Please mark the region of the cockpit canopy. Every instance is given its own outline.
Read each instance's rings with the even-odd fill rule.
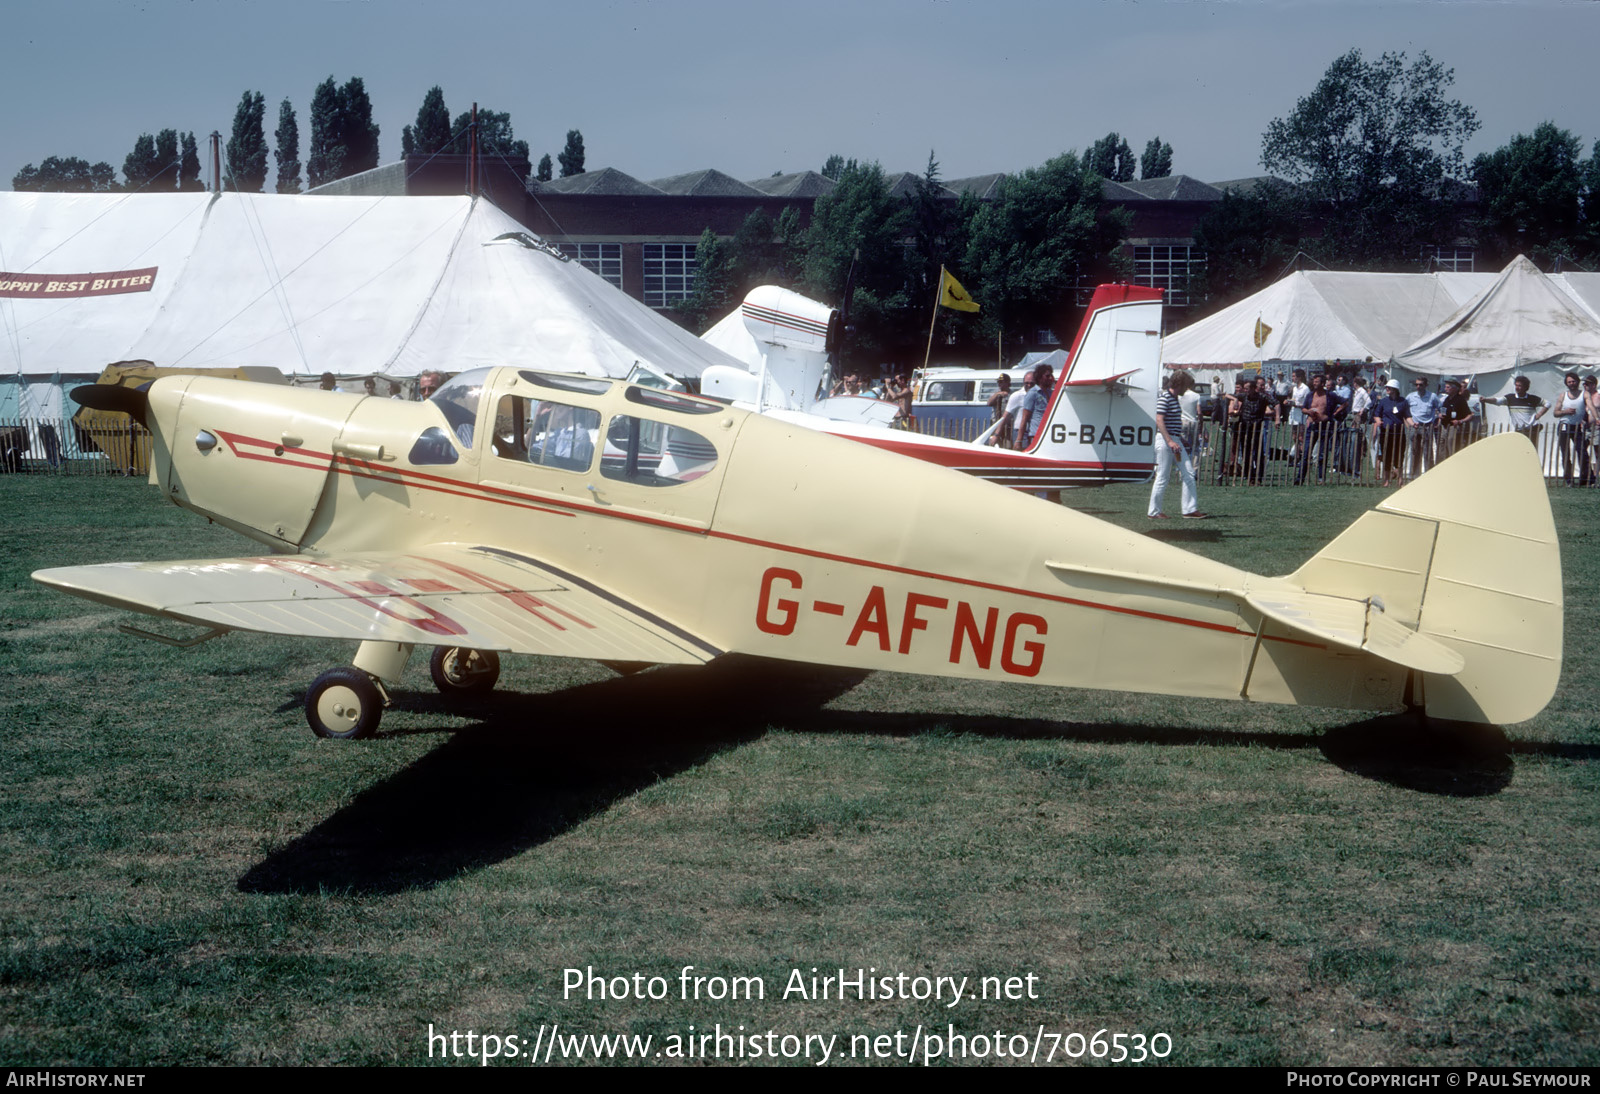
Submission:
[[[484,388],[492,371],[492,367],[482,367],[460,373],[439,387],[430,400],[444,415],[452,431],[464,447],[470,448],[473,443],[473,433]]]

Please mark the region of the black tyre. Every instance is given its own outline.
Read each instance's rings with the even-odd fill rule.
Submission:
[[[430,673],[437,689],[445,695],[465,695],[486,693],[494,687],[500,672],[499,658],[495,652],[456,647],[436,647],[430,659]]]
[[[371,736],[377,729],[383,710],[383,698],[377,687],[365,672],[350,666],[342,666],[323,673],[315,680],[306,694],[305,709],[308,722],[313,732],[319,737],[335,739],[358,739]]]

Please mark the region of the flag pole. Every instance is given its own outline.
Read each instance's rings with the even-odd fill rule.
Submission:
[[[945,273],[945,268],[941,263],[941,271],[931,318],[927,346],[925,352],[924,371],[927,369],[931,355],[931,345],[944,285]]]

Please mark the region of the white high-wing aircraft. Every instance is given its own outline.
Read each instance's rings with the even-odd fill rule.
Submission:
[[[1133,285],[1102,285],[1096,289],[1063,371],[1052,389],[1043,427],[1027,450],[1015,450],[886,428],[893,406],[862,396],[820,397],[829,376],[829,360],[840,336],[839,314],[825,305],[775,285],[752,289],[740,307],[702,336],[706,342],[745,362],[748,372],[721,365],[708,367],[702,376],[702,391],[764,414],[944,466],[1020,490],[1054,492],[1064,488],[1148,479],[1154,466],[1155,404],[1160,384],[1161,290]]]
[[[1563,609],[1558,546],[1538,458],[1525,438],[1507,434],[1475,444],[1385,500],[1288,577],[1261,577],[972,477],[715,401],[623,382],[506,366],[461,373],[426,404],[190,376],[161,377],[145,391],[95,386],[73,392],[82,403],[137,415],[154,434],[151,482],[175,503],[262,542],[265,554],[235,558],[77,566],[38,571],[34,579],[74,595],[204,628],[197,641],[234,629],[359,641],[353,665],[324,672],[309,688],[304,706],[313,731],[332,738],[370,735],[415,646],[433,647],[433,680],[446,693],[493,687],[500,653],[549,654],[633,665],[703,663],[727,651],[831,666],[1381,711],[1408,705],[1436,718],[1502,723],[1531,718],[1551,699],[1561,670]]]

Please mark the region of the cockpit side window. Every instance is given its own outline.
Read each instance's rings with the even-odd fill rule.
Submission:
[[[694,431],[676,425],[627,415],[616,415],[611,418],[607,431],[605,452],[600,466],[603,477],[653,487],[671,487],[700,478],[715,468],[718,458],[716,448],[709,439]]]
[[[496,409],[492,447],[495,455],[503,459],[578,472],[587,471],[592,464],[600,423],[600,413],[596,410],[556,401],[507,395],[501,398]]]
[[[456,463],[458,459],[456,449],[445,430],[437,426],[426,428],[421,434],[406,457],[412,465],[446,465]]]
[[[429,401],[441,411],[449,424],[451,431],[464,447],[472,448],[474,431],[484,386],[491,370],[486,367],[460,373],[441,386]]]

